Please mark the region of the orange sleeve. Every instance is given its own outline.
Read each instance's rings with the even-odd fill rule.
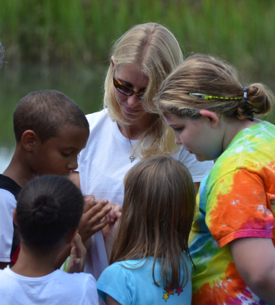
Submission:
[[[272,238],[273,236],[272,230],[275,223],[273,213],[268,207],[266,194],[264,184],[262,178],[256,173],[241,169],[226,175],[216,182],[209,195],[207,202],[206,222],[212,235],[220,247],[222,247],[237,238],[249,237]]]

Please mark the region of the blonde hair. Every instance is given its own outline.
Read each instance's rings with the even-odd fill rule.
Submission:
[[[183,256],[183,252],[188,253],[188,239],[194,215],[195,203],[195,193],[194,186],[191,175],[184,165],[178,161],[168,157],[153,157],[141,161],[129,170],[125,178],[125,192],[121,222],[115,238],[110,260],[110,264],[117,261],[133,259],[142,259],[145,265],[150,255],[154,261],[152,270],[152,274],[154,281],[157,285],[163,277],[165,285],[169,284],[172,289],[185,286],[188,280],[188,268]],[[154,269],[157,260],[160,262],[162,271],[160,280],[155,278]],[[180,271],[181,264],[183,267],[183,275]]]
[[[168,29],[161,25],[154,23],[145,23],[133,27],[126,32],[115,44],[113,48],[112,57],[116,68],[129,64],[139,64],[143,73],[149,78],[149,83],[142,102],[144,109],[152,114],[152,123],[149,129],[143,135],[136,145],[135,150],[139,147],[141,151],[141,158],[157,155],[167,155],[175,151],[174,136],[172,131],[164,122],[152,101],[161,83],[166,77],[174,69],[183,62],[183,57],[181,49],[178,42],[174,36]],[[113,74],[111,62],[106,76],[105,83],[104,108],[108,107],[108,112],[112,120],[116,120],[120,124],[125,126],[130,125],[125,119],[116,100],[114,92],[114,88],[112,79]]]
[[[210,56],[197,54],[191,56],[185,60],[183,64],[173,71],[161,85],[159,91],[154,100],[159,109],[163,113],[172,113],[181,116],[196,118],[200,116],[199,111],[202,109],[210,110],[223,115],[229,118],[237,118],[241,120],[250,119],[253,117],[253,113],[258,114],[267,114],[271,109],[274,98],[273,93],[261,83],[256,83],[249,85],[245,89],[247,93],[247,102],[244,98],[243,87],[239,81],[238,74],[235,68],[223,61]],[[198,93],[219,98],[202,99],[190,95],[190,93]]]

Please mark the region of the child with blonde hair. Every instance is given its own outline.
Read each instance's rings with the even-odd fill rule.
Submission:
[[[109,233],[105,235],[106,248],[110,258],[110,266],[104,270],[97,283],[99,294],[108,305],[113,304],[160,304],[164,303],[171,304],[191,304],[191,262],[188,249],[188,238],[193,218],[195,202],[195,191],[193,181],[189,172],[184,165],[180,162],[168,157],[152,157],[141,161],[131,168],[126,175],[124,182],[125,187],[123,208],[119,226],[112,246],[114,232],[119,223],[108,225]]]
[[[193,287],[192,304],[275,304],[275,254],[274,243],[275,223],[274,219],[275,187],[275,128],[273,124],[254,118],[254,115],[267,114],[271,109],[274,97],[270,90],[260,83],[256,83],[243,87],[240,82],[236,71],[232,66],[222,61],[206,55],[193,55],[170,74],[162,84],[155,100],[167,124],[173,128],[176,138],[176,143],[181,144],[200,161],[217,159],[213,168],[201,183],[199,200],[192,231],[190,252],[196,266],[192,279]]]

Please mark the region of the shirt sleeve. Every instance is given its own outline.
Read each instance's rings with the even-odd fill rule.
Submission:
[[[106,294],[110,295],[114,299],[118,302],[123,305],[131,304],[132,300],[132,282],[127,269],[122,266],[121,263],[115,263],[106,268],[101,275],[97,282],[97,287],[99,296],[106,302]]]
[[[252,237],[265,238],[273,238],[272,230],[274,227],[274,216],[272,212],[268,207],[266,194],[262,178],[258,174],[243,169],[239,169],[224,176],[215,183],[208,197],[206,211],[206,223],[212,235],[220,247],[221,247],[238,238]]]
[[[179,161],[184,164],[189,171],[192,177],[194,182],[201,182],[202,179],[209,173],[215,163],[212,161],[205,161],[201,162],[197,160],[194,154],[191,154],[182,146],[179,152],[178,153],[178,161]]]
[[[10,262],[11,260],[11,256],[10,258],[13,238],[14,229],[13,224],[13,211],[16,207],[16,200],[13,194],[6,190],[2,189],[0,189],[0,199],[1,197],[0,204],[0,262]]]

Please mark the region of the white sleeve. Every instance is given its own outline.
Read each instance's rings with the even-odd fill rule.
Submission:
[[[13,238],[14,229],[13,224],[13,211],[16,207],[16,200],[13,194],[8,191],[4,189],[0,189],[0,262],[9,262],[11,261],[11,257],[10,257]]]
[[[184,164],[186,167],[190,172],[194,182],[201,182],[202,179],[209,173],[215,163],[212,161],[205,161],[201,162],[197,160],[194,154],[190,154],[182,145],[181,148],[179,152],[178,153],[177,160]]]

